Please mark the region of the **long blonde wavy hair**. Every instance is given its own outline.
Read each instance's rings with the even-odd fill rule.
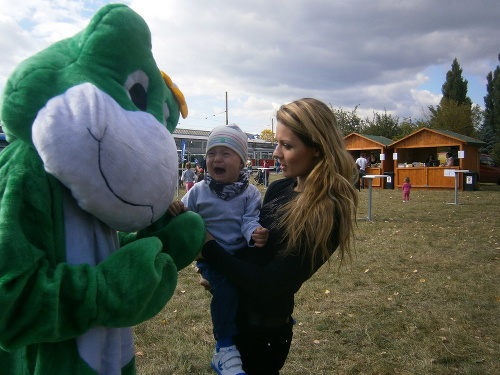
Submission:
[[[305,180],[300,194],[287,204],[282,207],[279,224],[284,233],[285,247],[281,255],[292,254],[297,254],[298,249],[308,249],[309,254],[299,254],[316,260],[318,256],[324,261],[330,258],[331,250],[331,237],[333,228],[338,225],[339,257],[342,262],[346,254],[350,255],[353,242],[358,195],[353,183],[357,174],[354,159],[345,148],[343,136],[332,110],[325,104],[318,100],[310,98],[304,98],[282,106],[277,113],[277,121],[288,128],[307,145],[318,150],[317,162]]]

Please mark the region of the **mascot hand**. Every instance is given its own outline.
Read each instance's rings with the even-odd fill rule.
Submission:
[[[118,327],[134,325],[152,317],[161,310],[173,295],[177,281],[177,268],[170,256],[162,252],[162,243],[158,238],[150,237],[132,242],[119,249],[97,266],[98,288],[96,305],[98,309],[97,314],[97,320],[99,324],[109,327]]]
[[[179,270],[190,264],[198,255],[201,251],[204,244],[206,235],[204,222],[200,216],[193,212],[189,211],[175,217],[166,214],[152,225],[138,232],[135,238],[155,237],[159,238],[163,244],[163,251],[170,255]]]

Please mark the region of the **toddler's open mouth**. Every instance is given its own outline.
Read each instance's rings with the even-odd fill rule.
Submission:
[[[217,167],[213,169],[215,170],[214,171],[216,175],[219,175],[224,173],[225,171],[225,169],[223,168]]]

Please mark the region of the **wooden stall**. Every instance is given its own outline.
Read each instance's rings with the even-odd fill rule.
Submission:
[[[393,163],[395,188],[401,187],[404,182],[405,177],[409,177],[413,188],[418,189],[454,189],[455,185],[454,172],[450,173],[450,170],[468,170],[472,172],[479,172],[480,159],[479,150],[485,143],[476,139],[448,131],[423,128],[389,145],[393,150]],[[454,166],[444,167],[444,156],[447,152],[451,153],[454,160]],[[460,177],[460,189],[463,189],[463,179]],[[428,161],[432,154],[434,161]]]
[[[393,143],[393,140],[380,136],[367,135],[355,133],[352,133],[344,137],[344,141],[346,148],[352,155],[355,160],[359,157],[361,152],[365,152],[369,156],[372,152],[376,158],[376,162],[370,165],[366,170],[367,174],[374,175],[382,175],[386,172],[392,172],[394,169],[394,165],[392,161],[392,149],[388,149],[387,146]],[[383,188],[383,183],[382,179],[378,178],[373,180],[373,188]]]

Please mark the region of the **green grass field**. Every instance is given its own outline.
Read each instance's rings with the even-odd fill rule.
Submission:
[[[286,375],[377,374],[500,374],[500,292],[499,288],[500,238],[500,185],[482,185],[480,191],[459,192],[459,205],[446,204],[454,201],[454,191],[411,191],[411,203],[403,203],[401,190],[373,190],[372,221],[357,221],[356,250],[351,263],[339,268],[336,260],[320,269],[302,288],[296,296],[294,337],[290,355],[282,373]],[[214,345],[209,314],[210,294],[198,285],[198,277],[191,266],[180,272],[177,292],[160,314],[135,328],[138,375],[213,374],[209,364]],[[367,191],[361,191],[358,217],[367,217]]]

